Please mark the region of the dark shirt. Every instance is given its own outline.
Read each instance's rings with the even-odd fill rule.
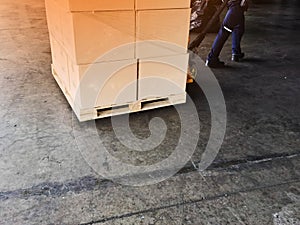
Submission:
[[[238,6],[239,5],[240,7],[241,1],[242,0],[230,0],[228,3],[228,7]]]
[[[229,0],[228,4],[228,8],[239,6],[243,11],[247,11],[248,9],[248,4],[247,0],[246,0],[243,2],[243,6],[242,4],[241,6],[242,0]]]

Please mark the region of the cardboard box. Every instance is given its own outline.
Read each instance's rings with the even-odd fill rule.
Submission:
[[[186,8],[190,8],[191,0],[135,0],[135,6],[137,10],[158,9],[175,9]]]
[[[52,57],[52,64],[55,69],[55,70],[57,73],[58,77],[63,85],[66,91],[68,91],[70,87],[70,80],[68,68],[68,57],[65,51],[61,45],[58,42],[54,36],[50,35],[50,41]]]
[[[47,21],[49,33],[58,41],[61,41],[63,38],[63,34],[62,29],[63,31],[62,18],[62,9],[56,3],[51,1],[52,0],[47,0],[45,1],[46,11]]]
[[[155,10],[137,11],[136,38],[137,42],[136,51],[136,58],[148,58],[165,56],[172,55],[183,54],[187,52],[189,33],[190,15],[191,9],[173,9],[171,10]]]
[[[69,95],[76,106],[81,109],[89,109],[97,107],[104,107],[129,103],[137,100],[137,60],[127,60],[112,62],[107,62],[83,65],[78,65],[72,61],[65,51],[65,50],[57,40],[50,34],[50,39],[52,58],[52,64],[57,77],[62,85],[60,85],[64,93]]]
[[[114,62],[109,62],[84,65],[77,65],[69,60],[70,91],[70,95],[75,102],[76,106],[82,109],[89,109],[97,107],[109,107],[113,105],[120,105],[136,101],[137,99],[137,60],[126,60]]]
[[[134,4],[135,4],[134,0],[83,0],[51,0],[57,2],[65,11],[72,12],[77,12],[98,11],[111,11],[130,10],[134,10]]]
[[[189,54],[184,54],[180,55],[163,57],[144,59],[139,61],[139,74],[138,97],[139,100],[155,98],[163,97],[167,97],[171,95],[175,95],[185,93],[188,65],[189,58]]]
[[[76,64],[89,64],[98,62],[134,59],[135,51],[134,47],[135,37],[135,15],[134,11],[118,11],[114,12],[99,12],[91,13],[87,12],[79,13],[65,13],[63,16],[63,38],[62,42],[68,53],[72,59]],[[105,54],[123,45],[127,45],[127,47],[108,55],[109,56],[104,57]]]

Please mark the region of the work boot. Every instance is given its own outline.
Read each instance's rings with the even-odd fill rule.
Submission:
[[[238,54],[232,54],[232,61],[236,62],[240,62],[242,58],[243,59],[245,55],[244,53],[240,53]]]
[[[225,63],[221,61],[218,59],[216,60],[206,60],[206,64],[205,65],[211,68],[221,68],[225,67]]]

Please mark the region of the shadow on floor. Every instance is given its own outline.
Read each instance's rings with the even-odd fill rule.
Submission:
[[[242,62],[257,63],[261,64],[259,63],[265,63],[267,60],[261,58],[253,57],[247,57],[243,59]]]

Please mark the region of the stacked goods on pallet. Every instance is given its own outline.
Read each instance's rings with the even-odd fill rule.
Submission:
[[[56,79],[80,120],[82,112],[101,106],[106,107],[111,106],[118,95],[120,88],[128,85],[137,80],[137,61],[134,57],[134,47],[127,49],[120,54],[116,55],[110,55],[106,57],[100,57],[112,49],[135,41],[135,23],[134,0],[115,0],[113,3],[109,0],[91,0],[87,1],[73,0],[46,0],[47,17],[48,21],[52,54],[53,68],[53,73]],[[94,87],[96,90],[95,94],[90,94],[91,101],[87,101],[82,94],[86,93],[84,87],[80,90],[80,84],[84,76],[88,73],[92,82],[97,83],[96,80],[103,77],[104,71],[118,71],[108,80],[104,80],[105,85],[100,87]],[[132,87],[122,99],[124,103],[136,101],[137,92],[136,88]],[[120,65],[130,65],[120,71]],[[96,117],[94,114],[91,119]]]
[[[185,103],[185,84],[188,59],[187,51],[190,9],[190,0],[184,0],[91,0],[87,1],[77,0],[46,0],[46,8],[52,55],[52,71],[54,76],[80,121],[99,118],[109,116],[113,113],[119,114],[151,108],[149,104],[143,108],[141,103],[155,99],[162,99],[161,104],[154,104],[157,107],[174,104],[166,99],[172,99],[177,103]],[[176,88],[167,86],[166,82],[157,82],[157,79],[143,79],[155,76],[163,78],[175,84]],[[161,41],[177,46],[170,48],[156,41]],[[118,106],[119,110],[111,110],[113,106]],[[183,96],[181,100],[177,100],[179,95]],[[176,66],[168,66],[167,64],[176,64]]]

